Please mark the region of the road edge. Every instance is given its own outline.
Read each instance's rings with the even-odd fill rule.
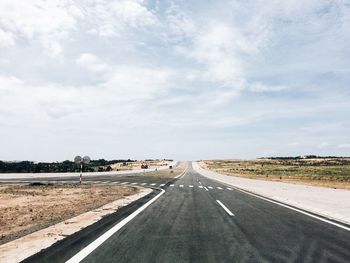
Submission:
[[[322,221],[336,226],[348,231],[350,231],[350,224],[347,222],[331,217],[321,214],[315,212],[304,208],[277,200],[259,193],[242,188],[236,186],[219,180],[215,178],[213,178],[203,173],[202,174],[200,169],[221,175],[224,175],[204,168],[199,165],[198,162],[193,162],[192,165],[193,169],[200,174],[205,177],[218,182],[225,185],[229,187],[231,187],[239,191],[256,197],[265,200],[298,212],[317,219]]]

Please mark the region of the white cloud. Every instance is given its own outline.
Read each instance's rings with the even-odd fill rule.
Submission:
[[[350,147],[350,143],[343,143],[345,144],[340,144],[337,146],[338,148],[349,149]]]
[[[87,21],[86,21],[90,28],[88,32],[104,37],[120,36],[122,34],[128,33],[127,31],[131,29],[140,29],[157,24],[158,22],[156,16],[147,8],[142,0],[129,0],[113,1],[102,0],[98,1],[82,2],[78,6],[83,13]]]
[[[6,47],[13,46],[15,43],[14,35],[10,32],[7,32],[3,30],[0,27],[0,47]]]
[[[99,58],[95,55],[90,53],[84,53],[79,56],[80,57],[76,60],[77,64],[78,64],[86,68],[90,71],[95,72],[99,72],[108,70],[108,66],[106,63],[102,63]]]
[[[275,92],[282,91],[288,89],[288,87],[284,86],[270,86],[263,84],[259,82],[255,83],[254,83],[249,86],[249,90],[253,92],[261,93],[262,92]]]

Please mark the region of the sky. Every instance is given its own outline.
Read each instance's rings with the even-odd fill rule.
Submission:
[[[118,159],[171,158],[178,160],[233,158],[251,158],[267,156],[292,156],[309,154],[350,156],[350,0],[233,0],[229,1],[203,0],[112,0],[0,0],[0,160],[60,161],[73,159],[75,155],[88,155],[92,158]]]

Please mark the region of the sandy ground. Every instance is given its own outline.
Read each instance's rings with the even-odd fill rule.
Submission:
[[[51,226],[32,233],[7,243],[0,245],[0,262],[5,263],[9,263],[20,262],[30,256],[35,254],[44,249],[63,239],[67,236],[71,235],[103,218],[103,217],[116,211],[121,207],[125,206],[149,194],[153,190],[145,188],[147,189],[138,189],[137,193],[132,195],[122,197],[122,198],[95,209]]]
[[[83,213],[90,210],[100,207],[108,203],[121,198],[135,194],[139,192],[139,188],[126,186],[117,186],[84,184],[81,186],[77,184],[53,185],[30,185],[9,184],[5,185],[0,185],[0,245],[20,237]]]

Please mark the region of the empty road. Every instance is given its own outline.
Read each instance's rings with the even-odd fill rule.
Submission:
[[[80,262],[153,262],[257,262],[349,262],[350,256],[350,231],[338,227],[267,201],[236,190],[225,185],[202,176],[194,171],[190,163],[187,171],[178,179],[161,186],[165,191],[162,195],[124,226],[87,254]],[[156,189],[153,193],[116,213],[106,217],[93,225],[57,243],[51,247],[29,258],[24,262],[65,262],[73,257],[72,262],[78,262],[74,257],[80,251],[133,212],[153,198],[162,192]],[[158,181],[156,187],[160,186],[163,182]]]

